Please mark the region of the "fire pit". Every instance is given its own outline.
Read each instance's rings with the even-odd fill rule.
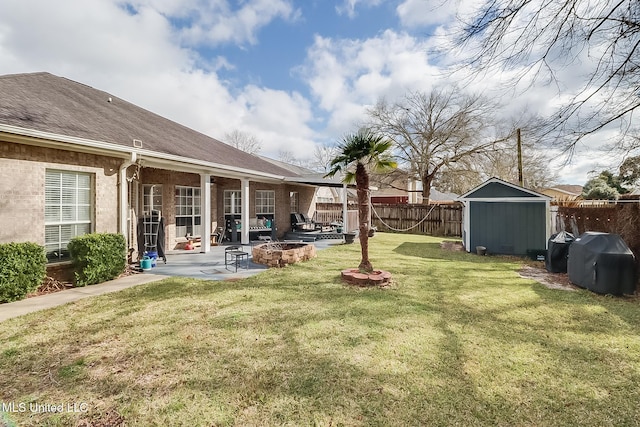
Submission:
[[[316,249],[314,245],[309,243],[289,243],[272,242],[264,244],[256,245],[252,250],[252,262],[262,264],[272,267],[283,267],[290,264],[311,259],[316,257]]]

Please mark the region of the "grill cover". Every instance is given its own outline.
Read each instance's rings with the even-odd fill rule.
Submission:
[[[547,271],[554,273],[567,273],[567,263],[570,245],[572,244],[575,239],[574,234],[563,231],[559,233],[551,235],[551,236],[548,242],[548,249],[545,264]]]
[[[598,293],[615,295],[632,294],[636,287],[636,272],[634,255],[619,235],[593,232],[586,232],[577,239],[569,247],[568,269],[569,279],[576,285]]]

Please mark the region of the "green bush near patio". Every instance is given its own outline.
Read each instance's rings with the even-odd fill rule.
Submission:
[[[389,426],[425,425],[496,426],[635,426],[640,418],[640,307],[637,299],[601,296],[585,291],[553,290],[519,276],[520,260],[441,250],[438,238],[379,233],[369,242],[372,264],[393,273],[393,284],[386,289],[344,286],[339,277],[339,270],[354,267],[360,258],[359,245],[341,245],[317,252],[318,258],[281,269],[271,269],[247,279],[214,282],[183,278],[171,278],[3,322],[0,331],[0,402],[86,403],[86,412],[7,414],[21,426],[117,425],[220,426],[248,425]]]
[[[95,233],[79,236],[74,238],[69,242],[68,247],[74,268],[75,280],[75,286],[83,286],[96,284],[111,280],[119,276],[126,269],[126,242],[124,236],[120,234],[110,233]]]
[[[15,301],[23,299],[27,294],[36,290],[43,282],[46,276],[46,265],[47,261],[43,247],[34,243],[28,242],[22,243],[12,243],[0,244],[0,303]]]

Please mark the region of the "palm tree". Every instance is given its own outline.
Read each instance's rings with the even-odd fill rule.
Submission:
[[[333,177],[339,172],[344,172],[344,182],[351,183],[355,180],[357,192],[359,217],[359,236],[362,258],[358,267],[361,271],[372,272],[373,267],[369,259],[368,248],[368,235],[370,227],[369,186],[369,172],[395,168],[397,164],[391,158],[389,151],[393,143],[389,140],[367,128],[361,128],[357,133],[346,135],[338,146],[339,154],[330,162],[330,170],[324,177]]]

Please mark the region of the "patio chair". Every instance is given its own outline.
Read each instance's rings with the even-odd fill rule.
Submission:
[[[317,227],[316,223],[309,219],[302,213],[291,213],[291,225],[293,231],[311,231],[316,229]]]

